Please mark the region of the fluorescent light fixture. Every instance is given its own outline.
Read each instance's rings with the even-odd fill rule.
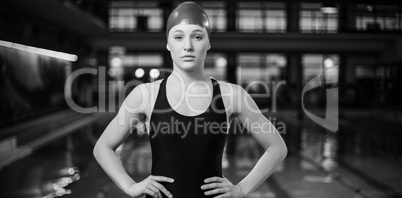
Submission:
[[[135,71],[135,75],[138,79],[139,78],[143,77],[145,73],[144,69],[140,68],[139,68]]]
[[[324,61],[324,65],[326,69],[328,69],[334,67],[335,63],[334,62],[331,58],[326,58]]]
[[[122,59],[119,57],[113,57],[111,60],[111,66],[114,67],[121,67],[122,65]]]
[[[150,77],[154,79],[158,78],[160,74],[160,71],[159,70],[154,68],[155,69],[151,69],[149,73]]]
[[[20,44],[4,41],[0,40],[0,46],[8,47],[11,48],[23,51],[37,54],[51,57],[65,60],[74,62],[77,61],[78,57],[77,55],[60,52],[44,49]]]
[[[226,68],[227,64],[227,61],[225,57],[217,57],[219,58],[215,59],[215,66],[218,68]]]
[[[336,5],[334,4],[324,3],[322,7],[320,8],[323,13],[329,14],[333,14],[338,13],[338,9]]]

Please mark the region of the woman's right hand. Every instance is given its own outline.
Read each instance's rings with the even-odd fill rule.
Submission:
[[[165,194],[165,195],[170,198],[174,197],[172,195],[160,182],[167,182],[172,183],[175,181],[171,178],[170,178],[162,176],[156,176],[150,175],[145,179],[138,183],[133,184],[129,186],[126,190],[126,193],[131,196],[136,198],[146,194],[151,196],[155,198],[161,198],[163,197],[161,193],[161,192]]]

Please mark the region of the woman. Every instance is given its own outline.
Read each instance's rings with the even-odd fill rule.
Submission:
[[[204,73],[204,62],[207,52],[211,46],[209,42],[210,34],[209,20],[203,9],[193,2],[183,2],[170,15],[167,24],[167,48],[170,52],[173,60],[173,73],[164,79],[139,85],[128,95],[117,115],[107,127],[94,148],[94,156],[108,175],[124,192],[133,197],[174,197],[178,198],[217,197],[245,197],[269,177],[277,166],[282,162],[287,153],[287,149],[281,137],[276,130],[270,131],[272,124],[261,114],[252,98],[240,86],[206,77]],[[222,176],[221,162],[223,149],[226,141],[229,117],[235,115],[243,123],[249,122],[246,127],[266,151],[248,175],[239,183],[235,185]],[[134,120],[137,124],[146,123],[152,150],[152,171],[150,176],[139,182],[134,181],[126,172],[114,151],[124,140],[130,132],[130,123]]]

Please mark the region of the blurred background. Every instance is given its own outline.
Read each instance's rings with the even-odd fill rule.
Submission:
[[[402,2],[395,0],[278,0],[272,1],[206,0],[196,2],[204,8],[211,20],[211,47],[205,62],[206,74],[216,79],[240,85],[250,93],[265,115],[281,133],[289,149],[288,156],[274,174],[249,196],[258,198],[367,197],[402,197]],[[93,158],[92,149],[98,138],[117,111],[124,97],[137,85],[166,77],[172,67],[172,60],[166,48],[165,22],[173,9],[183,1],[163,0],[155,1],[115,0],[1,0],[0,8],[0,197],[9,198],[63,197],[86,198],[127,197],[105,174]],[[225,176],[235,184],[247,175],[264,151],[249,133],[242,133],[245,128],[233,126],[230,130],[222,164]],[[151,174],[151,153],[148,136],[133,132],[116,151],[128,172],[137,182]]]

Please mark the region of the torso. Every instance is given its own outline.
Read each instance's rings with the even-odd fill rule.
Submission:
[[[212,87],[210,96],[197,100],[201,102],[195,103],[189,102],[200,111],[195,112],[190,109],[186,104],[178,103],[180,94],[174,86],[170,86],[165,79],[162,81],[158,81],[158,89],[150,89],[154,91],[158,90],[152,103],[153,107],[148,117],[150,125],[148,132],[152,153],[152,169],[151,174],[165,176],[175,179],[175,183],[164,183],[163,185],[177,198],[185,198],[189,197],[196,198],[213,197],[204,195],[204,191],[200,188],[204,183],[204,179],[215,176],[222,177],[222,157],[228,131],[228,118],[218,81],[210,78]],[[174,104],[180,104],[175,109]]]

